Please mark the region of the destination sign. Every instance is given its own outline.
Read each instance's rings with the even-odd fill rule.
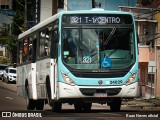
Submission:
[[[68,15],[63,15],[63,19],[62,19],[63,24],[132,24],[132,19],[131,15],[127,15],[107,14],[108,15],[104,14],[103,15],[97,14],[99,15],[91,14],[82,14],[84,15],[80,14],[75,15],[71,14],[72,15],[66,14]]]

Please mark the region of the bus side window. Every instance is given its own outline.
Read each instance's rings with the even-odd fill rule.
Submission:
[[[44,29],[40,31],[39,36],[40,34],[39,48],[39,57],[43,57],[51,55],[50,54],[51,40],[51,36],[52,26],[49,26]]]
[[[51,36],[52,26],[48,26],[46,29],[45,43],[45,56],[49,56],[50,54],[51,40]]]
[[[57,49],[58,35],[58,31],[57,30],[53,30],[52,33],[52,37],[51,50],[51,58],[57,58]]]
[[[36,52],[37,48],[37,39],[36,36],[33,40],[32,45],[32,61],[33,63],[36,62],[37,57],[36,53],[37,55],[37,50]]]
[[[33,60],[32,59],[32,41],[33,40],[29,41],[29,61]]]
[[[40,36],[39,49],[40,50],[39,53],[39,57],[43,57],[45,54],[45,30],[44,28],[41,32],[40,30]]]
[[[28,46],[29,47],[28,43],[29,45],[28,40],[29,42],[29,37],[25,37],[23,45],[23,61],[24,63],[28,62],[28,51],[29,53],[28,48],[29,50]]]
[[[22,61],[23,56],[22,58],[23,50],[22,51],[23,45],[22,47],[23,42],[21,40],[18,44],[18,52],[17,56],[18,54],[17,59],[17,64],[19,64],[17,65],[22,64],[23,60]]]

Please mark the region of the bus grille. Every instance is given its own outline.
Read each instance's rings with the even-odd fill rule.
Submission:
[[[119,92],[120,92],[122,88],[109,88],[103,89],[89,88],[80,88],[80,90],[83,95],[90,96],[94,96],[95,93],[107,93],[107,96],[113,96],[119,94]]]

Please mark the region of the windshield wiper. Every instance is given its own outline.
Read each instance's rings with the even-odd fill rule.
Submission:
[[[107,57],[109,57],[117,51],[119,49],[113,49],[113,51],[111,51]]]
[[[117,26],[115,26],[110,33],[108,37],[104,43],[103,42],[103,46],[108,44],[108,43],[112,37],[115,32],[117,28]]]

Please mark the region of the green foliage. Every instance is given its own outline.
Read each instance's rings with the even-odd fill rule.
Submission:
[[[17,44],[17,39],[19,34],[22,33],[22,29],[24,28],[24,6],[25,0],[13,0],[13,8],[15,12],[16,10],[16,15],[13,16],[13,22],[12,20],[11,30],[12,28],[11,33],[13,35],[9,35],[9,34],[5,36],[3,35],[4,36],[0,36],[0,45],[5,46],[5,47],[11,56],[12,60],[11,59],[11,63],[15,63],[16,62]],[[8,59],[4,58],[0,58],[0,63],[4,63],[4,64],[9,62]]]
[[[10,36],[8,40],[6,42],[6,47],[9,51],[14,52],[17,50],[17,40],[14,36]]]
[[[3,57],[0,57],[0,64],[7,64],[11,62],[7,59],[8,58]]]
[[[0,45],[3,45],[1,46],[5,45],[7,40],[8,40],[8,36],[0,36]]]
[[[142,4],[143,6],[147,6],[153,3],[154,0],[138,0],[138,3]]]
[[[17,2],[16,0],[14,4],[13,4],[16,11],[16,15],[13,17],[12,30],[12,34],[17,35],[18,36],[21,32],[22,34],[22,30],[24,27],[24,15],[25,11],[24,13],[25,9],[24,6],[26,5],[24,3],[26,2],[23,0],[18,0]]]
[[[5,47],[9,52],[11,55],[13,59],[11,61],[12,63],[16,62],[16,58],[15,60],[16,56],[17,50],[17,39],[13,36],[0,36],[0,45],[5,46]],[[1,58],[0,61],[0,63],[8,63],[9,61],[8,62],[7,58]]]
[[[0,36],[0,45],[5,46],[7,50],[11,51],[12,52],[13,52],[17,50],[17,39],[13,36]]]

